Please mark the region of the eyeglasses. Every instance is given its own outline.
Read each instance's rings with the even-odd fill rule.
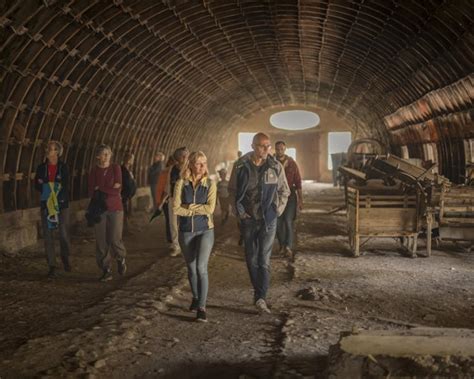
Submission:
[[[267,144],[263,145],[261,144],[257,144],[254,146],[265,149],[266,150],[271,149],[272,145],[271,144]]]

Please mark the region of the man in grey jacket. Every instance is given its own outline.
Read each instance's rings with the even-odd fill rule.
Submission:
[[[271,144],[269,136],[263,133],[258,133],[254,136],[252,145],[253,151],[241,157],[234,165],[229,184],[229,193],[232,197],[232,203],[235,213],[240,219],[245,248],[246,260],[250,277],[254,290],[254,303],[261,312],[271,313],[265,302],[270,280],[270,259],[276,231],[277,219],[284,211],[290,191],[283,167],[276,159],[269,154]]]

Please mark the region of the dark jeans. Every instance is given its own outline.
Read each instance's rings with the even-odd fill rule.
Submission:
[[[157,207],[156,202],[156,191],[157,183],[152,183],[151,182],[150,187],[152,202],[152,208],[154,211]]]
[[[251,218],[241,220],[241,229],[243,234],[245,247],[246,261],[250,277],[254,290],[254,300],[262,299],[266,299],[267,292],[269,287],[270,279],[270,259],[276,231],[277,220],[276,219],[267,226],[264,220],[256,220]]]
[[[198,306],[201,308],[205,308],[206,304],[209,284],[208,281],[208,262],[214,242],[214,229],[209,229],[209,230],[198,232],[179,232],[179,244],[187,265],[188,277],[193,297],[193,298],[198,299]]]
[[[129,222],[131,216],[132,210],[132,206],[131,199],[129,198],[122,198],[123,212],[123,228],[128,232],[130,227]]]
[[[286,247],[293,248],[294,230],[294,220],[296,219],[297,209],[297,199],[296,192],[292,191],[290,195],[285,209],[282,215],[278,217],[277,226],[277,238],[281,247],[288,246]]]
[[[60,249],[60,253],[61,259],[64,265],[69,264],[70,241],[69,236],[69,209],[67,208],[61,210],[58,217],[59,221],[58,229],[59,233]],[[49,229],[47,219],[47,209],[41,209],[41,219],[45,249],[47,260],[49,267],[57,267],[54,240],[54,229]]]

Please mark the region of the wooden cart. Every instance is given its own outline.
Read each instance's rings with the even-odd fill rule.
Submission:
[[[461,241],[467,241],[471,243],[467,250],[470,251],[474,242],[474,187],[469,187],[460,186],[456,187],[446,188],[441,192],[440,205],[439,224],[440,240]]]
[[[421,219],[422,213],[419,196],[418,194],[372,194],[368,191],[347,186],[347,207],[349,242],[353,256],[360,256],[360,247],[372,238],[388,237],[395,238],[399,238],[402,243],[406,243],[406,247],[413,257],[416,257],[417,243],[418,234],[422,225]],[[367,239],[361,244],[361,240],[365,238]]]

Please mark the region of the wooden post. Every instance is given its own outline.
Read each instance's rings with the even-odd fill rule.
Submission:
[[[433,218],[432,209],[428,207],[427,212],[427,232],[426,230],[427,235],[426,238],[427,238],[426,242],[427,248],[427,256],[429,257],[431,256],[432,242],[432,228]]]

